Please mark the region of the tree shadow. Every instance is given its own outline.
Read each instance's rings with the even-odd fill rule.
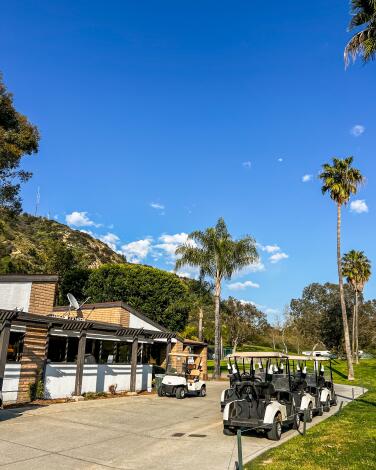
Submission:
[[[23,406],[13,407],[11,406],[0,409],[0,423],[8,420],[17,418],[23,415],[24,412],[31,410],[40,408],[45,406],[47,405],[25,405],[27,406]]]
[[[347,379],[347,376],[343,373],[337,369],[332,366],[332,371],[337,374],[341,377],[345,379]]]

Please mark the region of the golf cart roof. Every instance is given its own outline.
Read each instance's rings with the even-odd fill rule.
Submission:
[[[200,357],[200,355],[198,354],[196,354],[184,352],[180,353],[169,353],[169,356],[178,357]]]
[[[319,356],[315,356],[309,355],[311,356],[301,355],[288,355],[288,358],[291,360],[311,361],[328,361],[329,359],[330,358]]]
[[[226,357],[231,358],[287,358],[289,357],[285,354],[278,352],[262,352],[256,351],[258,352],[239,352],[232,354],[230,354]]]

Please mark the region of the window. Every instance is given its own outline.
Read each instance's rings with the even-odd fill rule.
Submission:
[[[58,336],[49,336],[47,359],[51,362],[65,362],[66,358],[67,338]]]
[[[161,365],[162,361],[161,351],[162,345],[160,344],[143,344],[142,351],[142,364],[146,364]]]
[[[85,363],[92,364],[104,364],[108,363],[109,356],[113,356],[114,360],[115,346],[116,342],[112,341],[93,339],[86,339],[85,359]]]
[[[131,362],[131,352],[132,346],[130,342],[121,342],[117,344],[117,352],[115,360],[116,363],[125,364],[130,364]]]
[[[7,353],[7,362],[19,362],[21,359],[23,351],[24,337],[24,333],[14,332],[10,332],[10,336],[9,341]]]

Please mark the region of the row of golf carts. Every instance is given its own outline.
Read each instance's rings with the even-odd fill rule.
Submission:
[[[245,430],[254,430],[266,432],[268,438],[272,440],[280,440],[284,426],[299,429],[303,415],[307,422],[311,422],[315,414],[321,416],[324,412],[328,412],[331,406],[338,404],[334,389],[330,358],[288,355],[277,352],[240,352],[228,356],[228,364],[230,387],[222,392],[221,401],[221,409],[223,413],[224,435],[235,435],[238,429]]]

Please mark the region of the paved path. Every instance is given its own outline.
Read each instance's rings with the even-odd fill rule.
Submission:
[[[208,382],[208,396],[204,398],[195,397],[178,400],[174,398],[160,398],[154,395],[70,403],[27,409],[23,408],[0,411],[0,469],[30,469],[61,469],[142,469],[181,470],[190,469],[221,470],[234,469],[236,438],[222,435],[222,422],[219,407],[220,392],[226,387],[227,382]],[[243,440],[244,461],[250,460],[265,450],[278,444],[258,436],[246,436]],[[347,386],[336,386],[337,392],[347,398],[338,398],[346,404],[352,396],[352,388]],[[297,431],[284,432],[281,443],[294,436]],[[335,408],[321,418],[317,416],[309,427],[334,413]],[[359,396],[363,390],[354,386],[355,396]]]

